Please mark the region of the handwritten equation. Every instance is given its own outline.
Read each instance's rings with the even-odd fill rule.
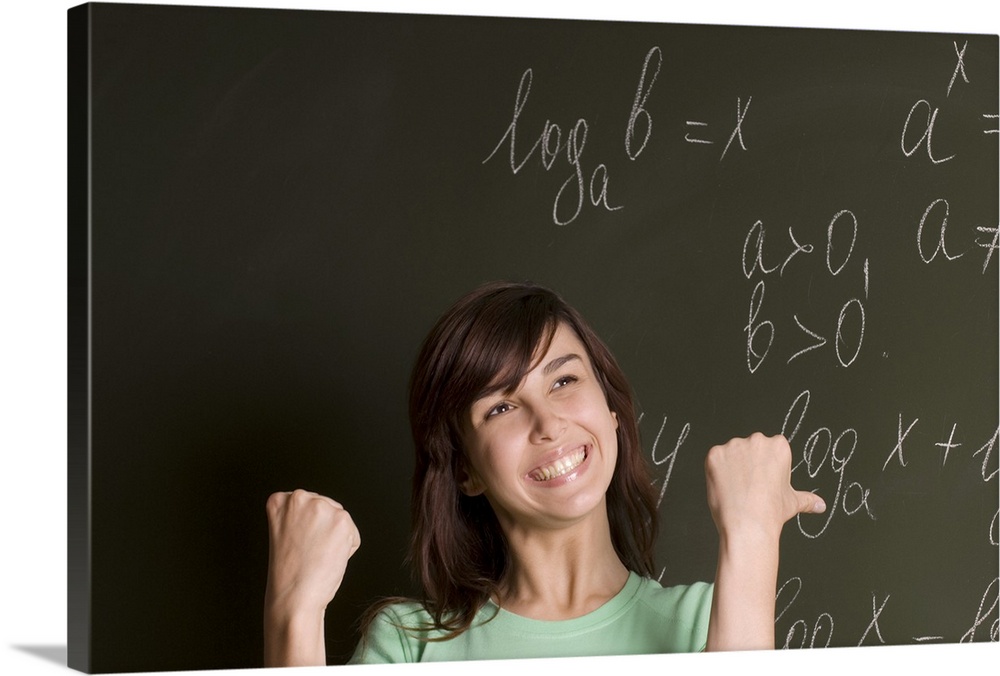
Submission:
[[[487,163],[497,157],[505,156],[512,175],[517,175],[528,169],[549,172],[556,168],[569,172],[554,196],[551,212],[552,223],[562,226],[575,222],[585,206],[603,209],[610,212],[620,211],[625,207],[614,199],[610,170],[606,161],[587,164],[583,157],[592,125],[584,116],[570,122],[559,122],[548,119],[536,130],[525,131],[521,125],[521,118],[528,103],[535,77],[533,68],[528,67],[521,75],[514,99],[510,122],[495,145],[482,162]],[[637,160],[646,148],[653,134],[654,118],[647,105],[663,63],[662,49],[655,45],[647,53],[642,64],[635,93],[628,116],[623,120],[625,157],[632,161]],[[724,144],[718,161],[723,161],[730,149],[748,150],[743,134],[744,121],[748,114],[752,98],[737,96],[734,124]],[[686,144],[715,145],[706,121],[687,121],[688,132],[682,136]],[[527,132],[528,140],[519,141]]]
[[[998,613],[998,590],[1000,586],[1000,578],[994,578],[988,585],[974,608],[970,606],[966,615],[970,618],[966,629],[960,634],[921,634],[908,637],[913,643],[944,642],[960,643],[981,640],[1000,641],[1000,617]],[[783,638],[778,636],[778,647],[783,649],[829,647],[834,640],[835,622],[833,614],[823,611],[814,618],[800,618],[792,621]],[[852,636],[839,644],[857,646],[887,644],[882,632],[882,624],[907,618],[893,617],[892,593],[871,592],[870,597],[870,617],[864,629]],[[777,591],[775,624],[779,623],[792,608],[804,587],[803,579],[797,575],[784,580]]]
[[[562,226],[574,222],[586,206],[612,211],[620,211],[626,206],[613,199],[608,158],[588,165],[583,156],[593,124],[584,117],[559,122],[548,119],[536,130],[525,131],[521,125],[521,119],[529,100],[535,77],[534,67],[523,70],[515,93],[510,121],[495,145],[482,161],[483,165],[505,154],[511,173],[517,175],[530,168],[547,172],[560,168],[569,172],[554,196],[551,212],[552,223]],[[658,45],[647,51],[639,70],[635,92],[628,114],[622,121],[625,157],[633,162],[643,154],[653,135],[654,117],[649,100],[663,67],[663,51]],[[934,150],[935,129],[949,121],[947,104],[936,105],[923,97],[913,103],[900,124],[899,149],[906,158],[923,156],[935,166],[957,159],[957,153]],[[720,129],[703,120],[687,119],[681,140],[685,143],[702,146],[721,146],[718,159],[721,163],[731,151],[749,151],[744,130],[754,96],[735,92],[732,122],[728,128]],[[970,85],[965,65],[968,40],[960,47],[954,42],[956,63],[944,95],[947,100],[956,84]],[[987,250],[984,270],[1000,242],[996,224],[981,224],[973,226],[984,237],[976,243]],[[1000,133],[999,115],[995,110],[981,112],[982,133],[986,136]],[[941,199],[933,201],[926,211],[931,210]]]
[[[749,226],[743,244],[741,265],[744,276],[751,281],[757,280],[750,294],[746,323],[744,327],[747,369],[754,374],[769,356],[779,329],[764,307],[768,276],[782,278],[787,268],[825,248],[825,269],[833,277],[839,277],[855,254],[860,232],[864,229],[853,209],[845,208],[836,212],[829,221],[825,242],[798,241],[792,226],[788,226],[788,242],[775,244],[774,236],[765,244],[769,226],[759,219]],[[801,347],[792,347],[784,363],[788,364],[824,347],[832,346],[839,366],[846,368],[854,364],[863,348],[867,318],[866,307],[873,272],[871,258],[864,256],[860,272],[861,279],[851,287],[860,291],[849,292],[834,318],[805,319],[793,308],[782,329],[782,333],[797,333]],[[952,263],[971,253],[968,236],[964,238],[965,246],[958,249],[952,239],[955,230],[953,208],[947,197],[937,197],[920,209],[920,219],[911,221],[914,244],[899,251],[898,255],[916,257],[925,265]],[[932,165],[939,165],[956,159],[956,152],[943,157],[935,154],[933,143],[935,125],[939,123],[940,107],[934,107],[925,99],[919,99],[910,109],[902,123],[900,150],[904,158],[913,158],[922,147]],[[982,274],[986,274],[1000,241],[1000,229],[995,225],[963,223],[958,226],[974,236],[974,249],[982,249]],[[969,83],[964,60],[968,45],[967,40],[960,49],[954,42],[957,62],[945,95],[950,95],[956,82]],[[989,127],[983,134],[995,133]]]

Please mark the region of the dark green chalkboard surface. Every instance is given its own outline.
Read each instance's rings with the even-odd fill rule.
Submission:
[[[532,280],[553,287],[584,314],[615,352],[637,392],[644,444],[660,496],[659,564],[664,585],[713,578],[717,543],[705,496],[702,460],[709,446],[758,430],[791,438],[795,487],[820,492],[831,508],[787,523],[776,604],[778,648],[985,641],[998,639],[998,36],[91,4],[70,10],[70,665],[95,672],[254,667],[261,664],[261,613],[268,547],[264,503],[270,492],[302,487],[335,497],[351,511],[365,540],[327,617],[330,663],[342,663],[354,648],[356,617],[377,596],[411,592],[405,557],[411,458],[404,390],[418,344],[439,313],[462,293],[490,279]]]

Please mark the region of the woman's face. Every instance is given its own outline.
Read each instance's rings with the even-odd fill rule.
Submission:
[[[473,402],[463,428],[466,462],[460,488],[468,495],[485,494],[506,532],[513,528],[558,528],[595,516],[606,518],[605,495],[611,481],[617,459],[617,417],[609,407],[586,349],[572,328],[560,322],[544,355],[536,355],[536,361],[514,392],[492,392]]]

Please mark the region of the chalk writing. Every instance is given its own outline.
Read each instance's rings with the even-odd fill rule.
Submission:
[[[953,425],[947,442],[939,442],[934,445],[944,448],[942,463],[943,467],[947,462],[949,452],[953,449],[961,446],[961,443],[954,443],[954,435],[957,425],[957,423]]]
[[[828,647],[832,641],[834,630],[834,621],[832,615],[824,611],[818,615],[814,623],[811,632],[806,621],[799,619],[792,623],[785,637],[782,649],[799,648],[805,648],[808,640],[808,647],[813,648],[817,647],[817,639],[821,634],[825,634],[825,641],[821,647]],[[792,597],[776,615],[774,623],[777,623],[798,597],[803,585],[801,577],[791,577],[779,589],[776,596],[776,608],[789,585],[793,585]],[[801,630],[801,638],[797,646],[793,646],[793,641]]]
[[[800,244],[796,239],[791,227],[789,227],[788,232],[793,248],[781,264],[768,268],[763,261],[764,240],[766,235],[766,231],[761,220],[757,220],[748,231],[744,241],[742,265],[744,274],[749,280],[755,271],[759,270],[766,275],[779,269],[779,276],[783,275],[786,267],[798,254],[809,254],[813,252],[814,248],[812,244]],[[747,252],[752,254],[753,259],[748,266]],[[828,261],[829,259],[829,246],[828,248]]]
[[[883,644],[886,642],[882,636],[878,621],[890,597],[888,593],[882,601],[880,605],[876,611],[876,597],[874,593],[872,595],[872,618],[858,643],[858,647],[862,645],[871,630],[874,629],[879,641]]]
[[[755,270],[759,270],[765,275],[777,270],[779,266],[768,268],[764,265],[762,258],[764,245],[764,241],[766,234],[762,221],[757,220],[750,228],[744,241],[742,261],[743,272],[747,279],[751,278]],[[752,262],[748,267],[747,262],[747,254],[752,239],[755,239],[755,243],[756,251]]]
[[[762,279],[755,288],[750,302],[748,323],[745,328],[747,335],[747,365],[750,372],[754,373],[763,361],[769,351],[774,339],[774,326],[771,321],[765,320],[755,323],[761,307],[763,303],[765,287]],[[757,339],[758,333],[762,330],[766,331],[766,346],[763,347],[763,351],[759,351],[760,345],[763,341]]]
[[[750,226],[744,239],[741,258],[742,273],[749,280],[757,273],[766,276],[778,272],[779,277],[783,276],[786,268],[797,257],[806,256],[814,252],[813,243],[800,243],[790,226],[787,233],[792,245],[789,253],[776,256],[772,252],[765,255],[767,230],[759,218]],[[832,331],[835,355],[841,367],[850,367],[859,356],[864,340],[866,324],[866,310],[861,298],[848,299],[842,306]],[[852,259],[858,239],[858,219],[850,209],[844,209],[837,212],[827,225],[825,262],[827,270],[832,277],[839,276]],[[766,288],[762,279],[756,285],[751,297],[749,321],[744,327],[747,337],[747,366],[751,373],[755,372],[764,360],[775,338],[776,326],[772,320],[756,322],[763,303]],[[786,359],[787,364],[827,345],[829,332],[809,323],[797,313],[792,313],[792,321],[809,339]],[[869,260],[865,258],[862,265],[864,297],[868,298],[870,278]],[[766,329],[766,340],[755,341],[756,333]]]
[[[668,455],[658,459],[656,450],[667,422],[667,416],[664,416],[663,421],[653,443],[651,451],[651,458],[656,467],[668,462],[666,473],[663,479],[659,495],[657,501],[657,508],[663,501],[678,453],[690,431],[690,424],[686,422],[681,431],[673,449]]]
[[[983,480],[987,482],[996,477],[999,470],[995,467],[990,473],[989,466],[993,450],[1000,436],[1000,427],[985,444],[973,453],[973,458],[983,453],[982,465],[981,469]]]
[[[820,428],[807,441],[803,453],[811,477],[815,478],[826,458],[826,452],[830,455],[830,468],[837,476],[837,488],[824,524],[817,532],[807,532],[802,515],[797,515],[797,522],[801,533],[809,538],[817,538],[826,531],[835,515],[840,504],[841,494],[844,498],[843,511],[849,516],[857,512],[857,508],[851,510],[846,505],[846,492],[844,488],[846,469],[857,447],[857,431],[847,428],[838,435],[831,448],[830,443],[831,433],[828,428]],[[822,460],[813,467],[813,459],[816,446],[825,438],[826,442],[826,449]],[[867,506],[868,491],[861,488],[863,499],[860,505]],[[848,448],[846,454],[838,456],[838,450],[845,441]],[[847,487],[848,492],[858,482],[852,482]],[[874,519],[869,510],[868,516]]]
[[[868,501],[870,493],[870,489],[865,488],[857,482],[851,482],[845,491],[842,503],[843,508],[846,515],[852,516],[863,509],[870,519],[876,520]],[[853,508],[848,506],[849,499],[854,504]]]
[[[743,125],[753,97],[747,99],[745,106],[742,101],[742,97],[737,97],[736,114],[736,121],[724,148],[719,158],[720,163],[724,158],[735,140],[743,151],[748,151],[743,138]],[[691,129],[683,136],[686,142],[694,144],[713,145],[714,141],[704,137],[702,131],[710,125],[704,121],[688,120],[684,123]]]
[[[848,367],[856,360],[861,348],[864,339],[865,325],[865,314],[864,307],[859,299],[854,298],[847,301],[842,308],[837,321],[835,348],[836,356],[842,367]],[[843,329],[845,320],[849,316],[849,312],[852,308],[856,308],[853,313],[857,319],[857,334],[853,352],[849,353],[848,340]],[[844,354],[850,354],[846,359]],[[844,352],[840,349],[844,345]]]
[[[907,461],[904,456],[903,447],[903,442],[920,419],[915,417],[904,430],[902,413],[898,415],[897,442],[883,463],[882,471],[886,470],[889,464],[895,459],[900,467],[907,467]],[[998,471],[994,466],[991,470],[992,453],[1000,435],[999,427],[984,444],[971,454],[972,459],[982,455],[981,475],[985,483],[996,477]],[[954,423],[947,434],[947,439],[933,444],[942,450],[942,466],[945,466],[952,450],[963,447],[963,443],[955,440],[958,423]]]
[[[950,96],[951,89],[955,82],[958,75],[961,74],[963,81],[968,84],[969,82],[965,72],[964,56],[968,46],[968,41],[966,40],[960,51],[957,42],[952,41],[958,59],[952,76],[948,86],[946,96]]]
[[[635,96],[626,128],[625,143],[626,153],[631,160],[635,160],[643,151],[652,133],[652,118],[645,107],[647,101],[660,70],[662,63],[662,54],[659,47],[654,46],[648,52],[644,60]],[[638,147],[633,150],[633,144],[636,122],[640,119],[644,121],[644,132],[641,142]],[[655,65],[647,86],[646,79],[650,64],[655,58]]]
[[[796,518],[800,532],[809,539],[816,539],[826,531],[838,510],[842,510],[846,516],[853,516],[863,509],[869,519],[876,520],[869,504],[870,489],[866,488],[856,481],[846,482],[845,477],[848,465],[857,447],[858,437],[857,431],[848,427],[834,438],[832,430],[827,427],[819,427],[809,435],[802,448],[801,458],[791,467],[793,475],[803,464],[810,479],[816,479],[826,464],[837,477],[837,487],[833,498],[828,500],[828,507],[822,527],[816,532],[807,531],[805,524],[808,519],[799,514]],[[810,390],[803,390],[794,400],[786,412],[781,428],[781,433],[794,448],[811,401]],[[794,428],[789,429],[789,422],[795,420]]]
[[[897,440],[896,445],[886,459],[882,469],[885,470],[887,466],[894,456],[898,457],[899,464],[904,467],[907,465],[903,455],[903,442],[906,437],[919,420],[915,417],[904,432],[902,428],[902,415],[900,412],[899,417]]]
[[[790,443],[796,437],[804,419],[811,399],[811,395],[809,390],[804,390],[798,395],[789,408],[783,421],[781,429],[781,435],[785,437]],[[797,420],[793,429],[789,430],[788,425],[793,413],[799,406],[801,401],[802,407]],[[793,472],[798,465],[792,468]]]
[[[764,262],[764,252],[766,229],[762,221],[758,219],[749,229],[745,238],[742,251],[742,267],[744,275],[749,280],[758,269],[764,276],[779,270],[780,277],[789,263],[799,254],[813,254],[814,246],[810,243],[802,244],[797,240],[791,227],[787,230],[793,247],[784,260],[769,267]],[[840,274],[852,256],[858,235],[858,220],[851,210],[845,209],[836,213],[827,228],[826,266],[831,275],[836,276]],[[841,253],[835,254],[834,240],[837,232],[849,232],[847,243],[840,245]],[[864,266],[867,286],[868,263],[866,259]]]
[[[807,643],[810,648],[817,647],[817,639],[826,638],[821,647],[828,647],[833,639],[834,621],[831,613],[823,612],[817,616],[810,633],[808,622],[801,619],[795,620],[788,629],[782,648],[805,648]],[[1000,618],[995,618],[990,622],[997,609],[1000,578],[994,578],[983,593],[971,625],[958,642],[968,643],[976,640],[977,633],[983,625],[987,625],[985,631],[989,640],[996,641],[1000,636]],[[888,594],[881,598],[873,591],[871,597],[872,602],[871,617],[856,645],[861,646],[875,638],[879,644],[886,644],[880,621],[892,595]],[[780,608],[774,617],[775,625],[785,615],[799,597],[803,587],[802,578],[796,576],[788,579],[782,584],[775,596],[775,609]],[[913,640],[919,643],[942,640],[944,636],[936,635],[914,636]]]
[[[827,232],[827,248],[826,261],[828,269],[832,275],[836,276],[841,272],[853,253],[854,248],[857,238],[858,223],[854,213],[846,209],[837,213],[830,222]],[[847,248],[847,252],[843,255],[843,259],[835,269],[832,261],[833,255],[833,244],[835,229],[838,223],[848,219],[850,230],[850,242]]]
[[[832,445],[832,431],[828,428],[822,427],[813,432],[813,433],[805,443],[802,455],[805,463],[808,475],[812,478],[816,477],[830,453]],[[825,449],[818,461],[816,458],[816,450],[822,442],[825,442]]]
[[[903,153],[907,157],[911,157],[921,146],[925,146],[928,157],[935,165],[954,159],[955,155],[942,158],[935,158],[932,148],[932,137],[939,110],[938,108],[933,108],[928,101],[922,99],[914,103],[909,112],[904,123],[900,145]],[[923,122],[923,127],[919,126],[921,122],[914,122],[913,117],[918,108],[922,110],[926,107],[926,118]],[[911,122],[916,130],[921,133],[920,138],[908,145],[907,140],[908,135],[913,136],[909,132],[911,128]]]
[[[734,139],[738,139],[740,148],[745,151],[747,150],[742,135],[742,126],[753,97],[748,98],[745,106],[741,106],[741,101],[738,96],[737,103],[736,124],[720,157],[720,161],[725,157]]]
[[[987,622],[989,618],[998,607],[998,589],[1000,578],[994,578],[988,586],[982,597],[972,625],[962,636],[958,641],[962,643],[976,641],[976,634],[980,626]],[[1000,638],[1000,618],[996,618],[988,630],[989,640],[996,641]],[[987,609],[986,604],[991,601]]]
[[[809,254],[813,252],[813,245],[809,244],[803,245],[799,244],[792,231],[791,227],[789,227],[788,232],[794,247],[790,254],[786,258],[781,267],[779,275],[783,275],[785,268],[794,257],[800,253]]]
[[[780,647],[784,649],[793,649],[823,647],[831,645],[835,629],[834,616],[828,612],[820,612],[811,625],[804,619],[796,619],[791,623]],[[866,626],[861,632],[856,645],[885,644],[886,639],[882,632],[882,619],[892,595],[887,593],[883,596],[872,591],[870,616]],[[801,576],[794,576],[787,579],[779,588],[775,597],[775,625],[785,616],[798,599],[804,586]],[[973,641],[976,630],[989,620],[990,615],[997,607],[995,581],[983,596],[972,627],[966,634],[962,641]],[[915,642],[939,641],[945,637],[938,635],[913,636]],[[997,622],[991,626],[991,640],[996,640]],[[986,607],[991,597],[993,601],[992,606]]]
[[[818,647],[829,647],[833,637],[834,627],[833,617],[828,613],[824,612],[818,616],[813,626],[811,633],[811,639],[807,623],[803,620],[798,620],[792,624],[786,635],[782,648],[786,649],[793,648],[792,643],[798,630],[802,630],[802,637],[797,648],[805,648],[807,639],[809,639],[809,648],[813,648],[817,647],[817,639],[824,630],[826,641]]]
[[[483,163],[490,160],[500,149],[508,138],[510,139],[509,158],[512,171],[515,175],[522,169],[540,143],[543,147],[542,156],[542,162],[546,169],[550,169],[551,165],[546,163],[544,157],[545,151],[548,147],[549,136],[552,130],[548,120],[543,130],[542,134],[521,161],[517,161],[516,152],[517,123],[529,96],[533,77],[530,67],[522,74],[515,99],[513,119],[504,134],[500,141]],[[557,154],[557,149],[552,151],[552,158]],[[555,133],[560,134],[557,127]]]
[[[824,346],[827,342],[826,338],[825,338],[803,326],[801,322],[795,314],[793,318],[801,330],[816,340],[818,341],[797,352],[788,359],[788,364],[794,359],[810,351]]]
[[[996,134],[1000,133],[1000,125],[996,126],[988,127],[984,130],[983,134]],[[983,114],[982,117],[987,120],[994,120],[996,125],[996,121],[1000,120],[1000,115],[996,114]]]
[[[715,143],[713,141],[701,138],[696,138],[692,136],[690,130],[684,137],[688,143],[703,144],[710,145]],[[690,127],[707,127],[708,123],[697,121],[686,121],[686,125]]]
[[[963,254],[949,255],[946,248],[945,238],[948,225],[949,205],[945,199],[936,199],[928,206],[920,220],[917,232],[917,246],[921,259],[925,263],[930,264],[936,257],[941,252],[947,260],[951,261],[961,257]],[[926,255],[923,243],[923,231],[928,217],[931,213],[938,205],[943,205],[943,214],[941,218],[936,245],[933,252],[929,257]]]
[[[994,253],[1000,246],[1000,228],[996,227],[990,227],[978,226],[976,231],[984,233],[992,233],[992,241],[984,241],[976,240],[976,244],[981,247],[987,249],[982,271],[984,275]]]
[[[776,608],[778,607],[782,596],[790,584],[794,586],[794,591],[790,592],[792,597],[776,614],[775,621],[776,623],[781,619],[797,598],[802,589],[803,583],[800,577],[795,576],[785,581],[778,590],[776,596]]]
[[[608,190],[610,179],[607,167],[602,163],[598,164],[590,174],[588,185],[582,163],[582,157],[586,145],[589,128],[586,118],[577,118],[564,143],[562,137],[562,127],[546,119],[537,138],[524,155],[519,158],[517,146],[518,124],[531,91],[533,72],[529,67],[522,74],[515,97],[511,122],[490,154],[483,160],[484,164],[492,159],[509,142],[509,164],[512,174],[518,174],[537,151],[542,168],[546,171],[552,170],[558,156],[564,155],[572,171],[559,188],[552,206],[552,221],[558,225],[569,225],[579,216],[587,196],[592,206],[604,208],[609,211],[617,211],[623,207],[609,204]],[[565,206],[560,206],[568,203],[571,210],[567,215]]]

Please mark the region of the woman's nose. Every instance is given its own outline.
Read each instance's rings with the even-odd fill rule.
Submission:
[[[532,443],[537,443],[557,440],[566,429],[566,422],[556,410],[549,406],[540,406],[532,409],[532,426],[530,435]]]

